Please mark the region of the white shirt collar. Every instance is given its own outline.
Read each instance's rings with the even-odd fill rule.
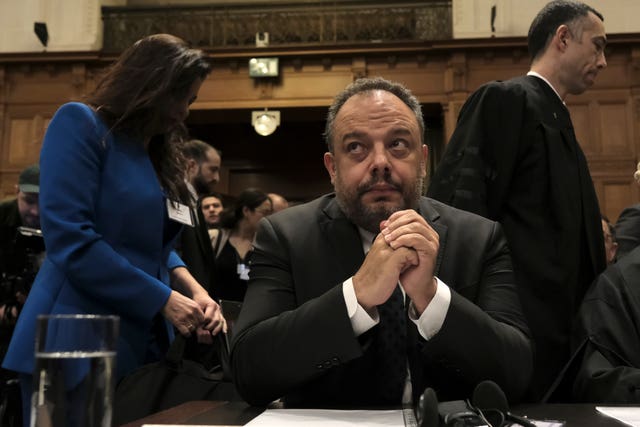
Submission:
[[[548,80],[540,74],[534,71],[529,71],[526,76],[534,76],[544,81],[556,94],[562,102],[564,104],[565,104],[564,100],[562,98],[559,94],[558,92]]]
[[[363,247],[363,250],[365,254],[367,254],[371,247],[373,242],[373,240],[376,235],[376,234],[364,229],[360,227],[358,227],[358,231],[359,231]]]

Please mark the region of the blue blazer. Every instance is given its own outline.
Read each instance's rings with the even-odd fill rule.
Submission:
[[[40,200],[41,223],[47,252],[46,258],[36,278],[15,329],[3,367],[31,375],[34,365],[34,344],[37,315],[42,314],[63,314],[82,313],[119,315],[121,319],[117,353],[118,378],[144,363],[151,337],[152,320],[160,311],[170,296],[169,269],[184,265],[172,249],[174,241],[180,230],[180,225],[168,219],[166,201],[153,167],[141,140],[109,131],[108,127],[89,106],[79,103],[67,103],[57,111],[48,128],[41,151]],[[174,337],[171,325],[164,321],[169,340]]]

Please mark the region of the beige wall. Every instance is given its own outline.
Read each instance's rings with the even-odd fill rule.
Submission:
[[[545,0],[452,0],[453,38],[491,37],[491,6],[496,5],[495,32],[495,37],[526,36],[531,22],[540,9],[549,1]],[[611,34],[640,32],[640,22],[637,18],[640,14],[640,0],[586,0],[585,2],[601,13],[605,19],[606,32]]]
[[[0,0],[0,52],[85,51],[99,50],[102,46],[102,24],[100,10],[101,6],[112,6],[195,5],[214,4],[218,5],[247,3],[271,5],[281,3],[323,3],[318,0],[163,0]],[[490,21],[491,6],[495,4],[497,8],[495,37],[509,37],[526,35],[530,22],[547,0],[452,0],[453,38],[474,38],[491,36]],[[640,32],[640,0],[593,0],[588,3],[604,14],[607,32],[611,34]],[[46,49],[41,45],[33,31],[34,21],[47,22],[50,40]],[[341,0],[336,0],[329,3],[341,3]]]

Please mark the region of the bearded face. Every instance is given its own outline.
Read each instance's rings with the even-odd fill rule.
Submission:
[[[380,223],[385,220],[394,212],[407,209],[417,209],[423,186],[423,178],[419,176],[416,180],[404,184],[393,179],[389,170],[378,174],[374,171],[369,180],[355,187],[350,187],[342,180],[340,172],[336,171],[334,187],[338,204],[349,219],[358,226],[373,233],[378,233],[380,229]],[[366,204],[364,196],[372,192],[374,188],[380,188],[387,185],[390,190],[401,194],[399,199],[390,198],[382,194],[371,197],[371,201]]]
[[[373,233],[379,232],[381,222],[398,210],[417,208],[422,191],[426,168],[427,148],[422,143],[422,135],[414,112],[396,96],[388,92],[380,90],[354,95],[346,101],[336,116],[334,122],[333,153],[325,153],[325,164],[335,188],[337,201],[348,218],[357,225]]]

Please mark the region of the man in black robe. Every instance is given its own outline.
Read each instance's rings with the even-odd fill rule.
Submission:
[[[579,316],[578,328],[575,337],[575,343],[579,350],[574,361],[578,367],[572,390],[574,400],[584,402],[615,403],[640,403],[640,248],[636,247],[632,252],[611,266],[596,280],[584,299]]]
[[[620,259],[628,254],[640,244],[640,203],[625,208],[619,216],[615,226],[615,230],[616,238],[618,243],[617,258]]]
[[[569,357],[571,322],[590,283],[605,268],[604,245],[598,203],[585,158],[575,136],[570,116],[563,99],[569,94],[580,94],[593,84],[596,76],[606,65],[604,50],[606,39],[602,16],[588,5],[569,1],[553,1],[546,5],[535,18],[529,30],[528,41],[532,64],[529,74],[508,81],[488,83],[471,95],[460,112],[457,126],[430,184],[428,195],[453,206],[479,214],[502,223],[512,252],[514,270],[521,300],[536,346],[536,357],[529,399],[539,400]]]

